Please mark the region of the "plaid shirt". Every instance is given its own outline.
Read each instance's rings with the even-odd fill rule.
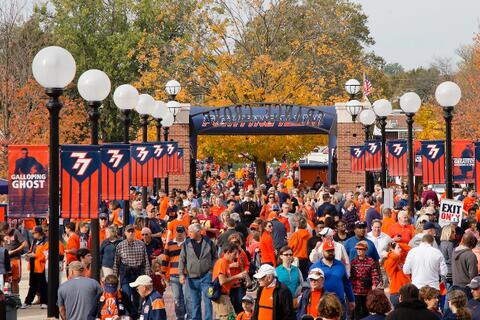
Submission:
[[[144,266],[146,275],[150,274],[150,265],[145,245],[142,241],[138,240],[134,240],[130,243],[126,240],[124,240],[117,245],[113,268],[114,275],[119,275],[120,264],[127,266],[132,267]]]
[[[372,286],[378,287],[379,285],[383,284],[381,273],[379,269],[379,264],[373,259],[369,257],[365,257],[365,259],[361,260],[356,256],[351,263],[351,274],[350,279],[352,284],[352,288],[355,295],[367,295],[372,288]]]

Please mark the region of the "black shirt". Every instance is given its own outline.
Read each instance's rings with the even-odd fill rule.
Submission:
[[[203,236],[200,241],[197,241],[192,239],[191,244],[192,242],[193,249],[197,257],[200,259],[202,245],[203,241]]]

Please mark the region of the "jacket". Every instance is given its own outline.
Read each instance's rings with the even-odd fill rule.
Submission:
[[[478,275],[477,260],[475,254],[471,251],[473,250],[461,245],[455,249],[453,253],[452,269],[452,273],[453,285],[464,287],[469,283],[472,278]]]
[[[286,286],[282,284],[277,280],[275,286],[273,293],[273,316],[271,320],[295,320],[295,315],[293,305],[293,301],[292,296],[290,290]],[[259,305],[258,305],[263,288],[262,287],[258,289],[253,316],[252,315],[252,320],[264,320],[262,319],[258,319]]]
[[[102,243],[100,249],[100,257],[101,265],[104,267],[113,268],[114,261],[116,250],[116,246],[123,240],[121,239],[117,239],[113,242],[112,243],[109,239],[105,239]]]
[[[432,312],[427,309],[427,305],[422,301],[418,300],[407,300],[398,304],[394,311],[389,314],[386,319],[389,320],[410,320],[414,319],[431,320],[438,320],[437,316]]]
[[[299,229],[299,230],[293,233],[289,241],[288,242],[289,247],[293,249],[293,253],[294,257],[298,257],[300,259],[306,259],[308,258],[307,253],[307,243],[308,239],[312,237],[311,233],[306,229]]]
[[[198,278],[202,277],[207,273],[212,270],[215,263],[217,259],[217,250],[213,242],[208,237],[202,236],[201,252],[200,257],[197,257],[193,248],[192,241],[189,237],[183,244],[180,254],[179,265],[178,269],[180,275],[184,274],[191,278]]]
[[[267,263],[271,263],[274,267],[276,266],[275,249],[273,243],[272,237],[270,233],[266,231],[265,230],[262,234],[260,241],[260,246],[261,262],[262,264]]]
[[[406,257],[410,248],[407,244],[399,243],[397,244],[401,246],[402,250],[400,256],[393,252],[389,252],[388,255],[383,264],[383,266],[390,280],[390,294],[398,294],[400,287],[411,282],[411,278],[403,273],[402,265],[404,264]]]
[[[29,267],[30,271],[33,265],[33,272],[36,273],[42,273],[45,271],[45,267],[47,262],[47,257],[45,253],[48,251],[48,242],[46,237],[43,237],[43,238],[39,240],[35,240],[34,244],[31,247],[29,253],[31,253],[35,254],[35,257],[30,259]]]

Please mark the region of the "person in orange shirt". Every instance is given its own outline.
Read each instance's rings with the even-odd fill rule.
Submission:
[[[269,215],[274,209],[275,208],[277,208],[277,211],[279,210],[278,207],[279,208],[274,194],[269,194],[268,197],[268,202],[263,205],[259,216],[262,220],[267,220],[267,219]]]
[[[252,318],[253,314],[253,308],[255,303],[255,299],[249,295],[245,295],[242,299],[242,305],[243,311],[238,314],[236,318],[236,320],[249,320]]]
[[[319,316],[317,307],[324,292],[323,288],[324,280],[325,276],[323,270],[319,268],[313,268],[308,274],[308,279],[310,283],[310,289],[305,290],[302,295],[297,313],[297,318],[301,318],[305,315],[310,315],[315,319]]]
[[[410,223],[410,218],[406,211],[400,211],[397,216],[398,218],[398,222],[391,225],[388,230],[387,234],[396,242],[400,242],[403,243],[408,244],[411,239],[415,236],[415,231],[414,227]]]
[[[236,244],[230,243],[226,243],[223,247],[223,257],[219,258],[215,263],[212,274],[212,282],[214,282],[217,278],[221,286],[221,295],[219,299],[215,301],[212,301],[213,309],[216,319],[227,319],[231,313],[234,313],[234,309],[229,294],[230,294],[231,284],[236,280],[246,278],[248,270],[243,271],[235,275],[231,275],[230,270],[230,266],[238,257],[238,248]]]
[[[159,205],[159,212],[160,216],[159,217],[160,219],[164,219],[167,213],[167,209],[169,205],[169,198],[163,190],[162,190],[160,191],[159,192],[159,201],[158,199]]]
[[[407,244],[403,243],[391,242],[387,247],[387,257],[383,264],[384,269],[388,276],[390,283],[390,301],[395,308],[399,302],[399,290],[403,285],[411,283],[410,277],[404,274],[402,267],[404,263],[409,250],[411,249]]]
[[[271,222],[263,222],[263,231],[260,240],[260,246],[259,246],[261,257],[261,264],[269,264],[275,267],[276,265],[275,249],[274,248],[272,234],[273,230],[273,226]]]
[[[29,251],[25,256],[25,258],[29,263],[30,276],[29,285],[29,289],[23,305],[20,307],[23,309],[31,307],[34,298],[38,291],[40,294],[40,304],[41,309],[47,309],[47,289],[48,287],[46,279],[45,268],[47,260],[46,255],[48,248],[48,244],[47,237],[41,226],[35,226],[32,233],[35,240]]]
[[[468,212],[470,208],[471,208],[475,205],[476,201],[476,198],[474,194],[474,190],[468,190],[467,196],[464,198],[463,203],[464,201],[463,210],[467,212]]]
[[[389,208],[385,208],[383,211],[383,215],[381,231],[385,233],[388,233],[388,231],[391,225],[392,225],[396,222],[395,221],[392,216],[392,210]]]
[[[308,240],[313,236],[307,229],[307,222],[305,218],[301,217],[298,221],[298,231],[294,232],[288,242],[288,247],[292,248],[294,257],[298,258],[298,267],[302,273],[303,279],[306,279],[308,275],[309,260],[307,254],[307,244]]]
[[[176,238],[176,230],[179,225],[184,226],[185,229],[188,229],[189,224],[190,220],[188,216],[189,215],[185,215],[185,211],[183,209],[179,209],[177,212],[177,217],[176,219],[169,222],[168,221],[167,228],[168,232],[167,237],[165,243],[167,243],[171,240]]]
[[[359,220],[362,221],[366,221],[366,212],[370,207],[370,201],[371,195],[367,194],[366,194],[364,198],[364,202],[361,205],[359,211]]]
[[[90,252],[87,248],[81,248],[76,252],[77,261],[80,261],[84,267],[83,277],[91,277],[91,268],[92,256]]]
[[[68,265],[72,262],[77,260],[76,255],[77,252],[80,248],[80,240],[79,236],[75,233],[75,223],[71,222],[65,226],[66,233],[64,235],[64,239],[66,243],[66,247],[65,251],[66,257],[66,266],[65,270],[68,278]]]
[[[110,218],[111,224],[115,224],[118,227],[122,227],[123,225],[122,216],[121,212],[122,210],[118,201],[114,200],[112,200],[109,204],[110,214]]]
[[[210,212],[214,215],[218,217],[226,210],[226,208],[223,204],[221,197],[216,197],[214,201],[214,205],[210,208]]]

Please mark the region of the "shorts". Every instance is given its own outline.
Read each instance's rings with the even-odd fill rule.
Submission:
[[[229,295],[222,294],[218,300],[216,301],[212,301],[213,311],[214,315],[214,319],[228,319],[228,317],[233,313],[234,315],[234,309],[230,299]]]
[[[11,261],[12,281],[18,282],[21,280],[22,268],[21,259],[12,259]]]

